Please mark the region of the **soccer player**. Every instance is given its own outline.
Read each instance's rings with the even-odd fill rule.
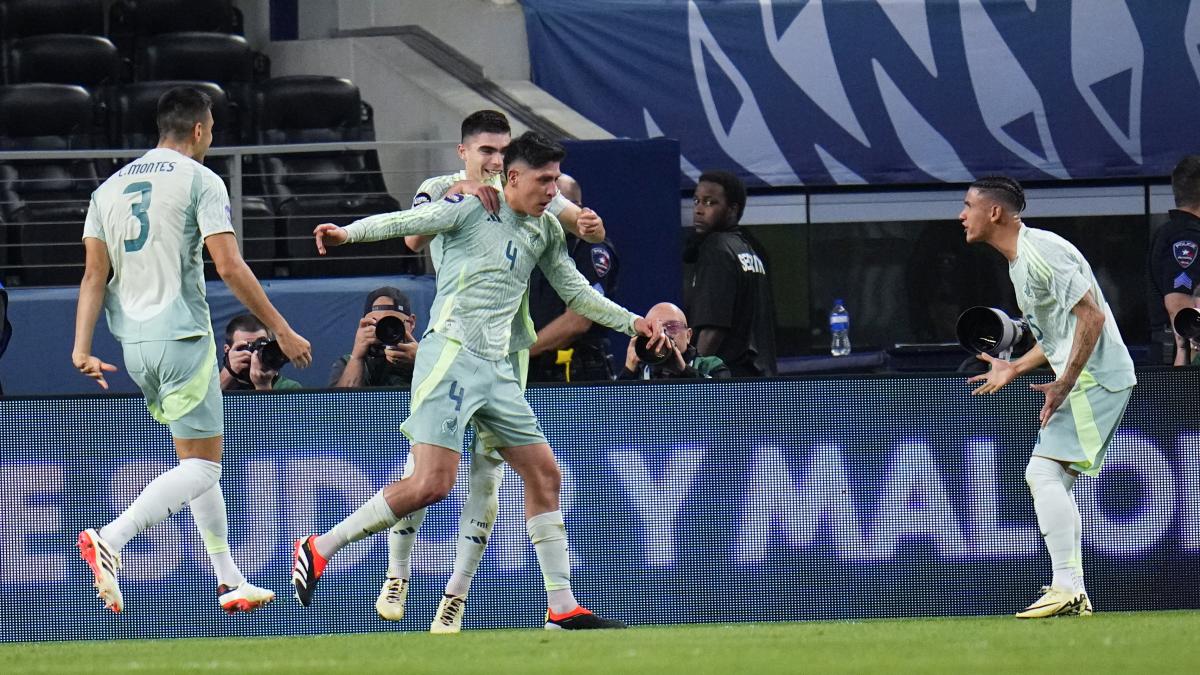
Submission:
[[[326,533],[297,540],[292,569],[297,599],[307,607],[328,560],[345,545],[396,524],[398,519],[447,497],[455,481],[465,424],[472,418],[494,434],[501,455],[524,480],[527,527],[543,573],[549,606],[545,626],[549,629],[623,628],[622,623],[601,618],[580,606],[572,593],[565,527],[559,505],[561,472],[523,393],[510,359],[511,327],[536,263],[573,310],[598,322],[630,334],[650,335],[656,346],[666,340],[660,329],[593,291],[566,254],[561,227],[544,211],[556,192],[555,182],[565,152],[560,145],[531,132],[513,141],[504,151],[505,195],[497,214],[489,214],[480,201],[455,194],[422,208],[368,217],[344,228],[322,223],[314,231],[319,253],[327,246],[418,234],[441,235],[443,247],[431,324],[417,353],[411,414],[401,427],[412,443],[413,473],[386,486],[361,507]]]
[[[106,607],[120,613],[124,603],[117,579],[121,550],[131,538],[189,505],[217,576],[219,605],[227,612],[250,611],[273,600],[275,593],[248,583],[230,556],[226,509],[220,485],[223,411],[209,308],[206,302],[201,252],[203,240],[221,277],[243,304],[274,332],[285,355],[300,368],[311,363],[310,346],[274,308],[239,253],[230,218],[229,196],[219,177],[200,163],[211,143],[213,122],[210,97],[194,88],[180,87],[165,92],[157,103],[158,146],[116,172],[93,193],[84,225],[85,267],[78,304],[72,361],[75,367],[107,390],[105,374],[118,368],[91,354],[94,328],[103,304],[112,335],[121,343],[127,371],[144,394],[152,417],[170,427],[180,464],[152,480],[125,511],[98,531],[89,527],[78,535],[78,545]]]
[[[960,217],[968,243],[984,242],[1006,256],[1018,303],[1037,340],[1036,346],[1013,363],[982,353],[979,358],[990,363],[990,371],[967,380],[981,383],[971,394],[992,394],[1019,376],[1048,362],[1057,378],[1050,383],[1030,385],[1045,396],[1039,415],[1040,430],[1024,475],[1032,493],[1037,520],[1052,562],[1053,577],[1040,598],[1015,615],[1019,618],[1042,618],[1061,615],[1090,615],[1093,610],[1085,589],[1081,550],[1082,522],[1071,491],[1078,475],[1097,476],[1136,382],[1133,364],[1091,267],[1076,248],[1058,235],[1025,226],[1020,217],[1026,201],[1020,184],[1008,177],[987,177],[974,182],[967,192]]]
[[[491,437],[488,431],[475,424],[477,432],[470,461],[469,490],[460,518],[453,574],[447,583],[430,628],[433,633],[456,633],[460,631],[467,597],[493,529],[498,508],[498,491],[503,478],[503,460],[495,446],[487,447],[482,439]],[[511,129],[505,114],[494,110],[481,110],[466,116],[461,125],[461,142],[457,149],[465,167],[462,171],[428,179],[421,184],[412,202],[413,209],[436,202],[451,194],[475,194],[493,214],[499,209],[498,190],[502,188],[503,152],[511,140]],[[403,620],[411,570],[411,554],[426,511],[422,508],[403,518],[388,531],[388,574],[376,600],[377,613],[387,621]],[[526,384],[529,347],[536,339],[525,296],[513,321],[508,356],[523,390]],[[571,231],[602,240],[605,234],[602,220],[590,209],[582,209],[557,193],[546,209]],[[443,251],[440,239],[427,235],[405,236],[405,244],[415,252],[430,246],[435,269],[440,268]],[[410,476],[414,467],[411,452],[406,461],[403,476]]]

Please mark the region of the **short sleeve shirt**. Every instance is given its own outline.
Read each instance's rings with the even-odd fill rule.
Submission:
[[[1149,251],[1149,269],[1151,285],[1155,299],[1149,305],[1149,317],[1152,328],[1166,326],[1169,319],[1161,299],[1168,294],[1175,293],[1194,295],[1200,293],[1200,263],[1196,262],[1200,250],[1200,218],[1184,211],[1172,210],[1169,214],[1170,220],[1155,232]]]

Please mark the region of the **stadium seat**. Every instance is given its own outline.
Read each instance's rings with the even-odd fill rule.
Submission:
[[[109,9],[109,34],[124,54],[132,56],[137,48],[150,36],[188,31],[202,31],[243,34],[243,18],[241,12],[228,0],[118,0]]]
[[[23,38],[12,41],[7,48],[7,70],[9,83],[30,83],[34,82],[72,84],[94,87],[115,84],[120,78],[121,63],[116,48],[107,38],[93,35],[65,34],[49,34]]]
[[[316,259],[311,233],[314,226],[322,222],[348,222],[364,215],[399,210],[399,204],[387,193],[375,151],[342,151],[334,152],[270,155],[261,160],[268,194],[281,221],[288,257],[296,260],[291,267],[293,276],[314,276],[348,274],[420,273],[422,262],[397,239],[344,249],[333,249],[329,258]],[[360,99],[358,88],[346,79],[321,76],[296,76],[271,79],[260,85],[258,93],[258,142],[268,144],[368,141],[374,139],[370,110]]]
[[[17,229],[17,241],[20,245],[21,279],[26,285],[78,283],[84,251],[79,241],[90,193],[99,185],[97,162],[89,159],[64,159],[60,160],[7,160],[0,164],[0,211],[7,222]],[[59,84],[21,84],[0,87],[0,150],[62,150],[88,148],[93,145],[92,98],[87,90],[79,86]]]
[[[5,0],[0,6],[0,33],[5,40],[36,35],[67,33],[98,35],[104,35],[104,17],[102,0]]]

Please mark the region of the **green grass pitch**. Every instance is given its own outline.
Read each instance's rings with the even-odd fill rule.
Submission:
[[[5,673],[195,673],[444,673],[448,675],[522,673],[586,674],[595,673],[730,673],[734,674],[858,672],[865,673],[1153,673],[1200,672],[1200,610],[1128,613],[1099,613],[1092,617],[1026,621],[1003,617],[907,619],[842,622],[652,626],[620,631],[570,633],[529,630],[467,631],[454,637],[411,632],[276,638],[210,639],[0,644],[0,663]]]

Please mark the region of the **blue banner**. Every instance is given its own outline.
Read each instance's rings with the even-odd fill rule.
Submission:
[[[662,136],[680,139],[683,173],[693,180],[709,167],[736,170],[754,185],[964,182],[986,174],[1005,173],[1024,180],[1078,179],[1167,175],[1181,156],[1200,149],[1200,3],[1195,0],[760,0],[657,0],[523,0],[533,77],[537,84],[614,135],[635,138]]]
[[[1022,473],[1037,431],[1040,396],[1021,381],[991,397],[972,397],[963,378],[915,377],[534,388],[528,395],[564,467],[563,508],[570,538],[576,594],[593,610],[634,624],[1011,613],[1032,601],[1051,573]],[[2,641],[278,634],[427,629],[452,565],[458,512],[464,499],[465,474],[448,500],[430,508],[417,545],[408,614],[400,625],[379,620],[372,605],[386,574],[386,541],[382,534],[351,545],[333,560],[307,610],[290,598],[291,545],[295,537],[324,530],[400,474],[407,446],[397,428],[409,408],[407,391],[345,391],[228,396],[223,488],[230,510],[232,555],[250,580],[278,591],[279,601],[251,615],[226,617],[216,603],[214,575],[186,510],[136,537],[123,552],[124,613],[104,611],[73,545],[77,531],[106,523],[174,459],[166,429],[152,422],[138,397],[122,396],[0,400],[0,610],[5,618]],[[1090,595],[1099,611],[1200,607],[1200,422],[1194,403],[1200,372],[1179,370],[1143,373],[1100,478],[1080,480],[1075,491],[1084,519],[1084,559]],[[472,588],[465,628],[539,627],[546,607],[542,579],[523,524],[521,482],[509,472],[503,484],[496,530]]]

